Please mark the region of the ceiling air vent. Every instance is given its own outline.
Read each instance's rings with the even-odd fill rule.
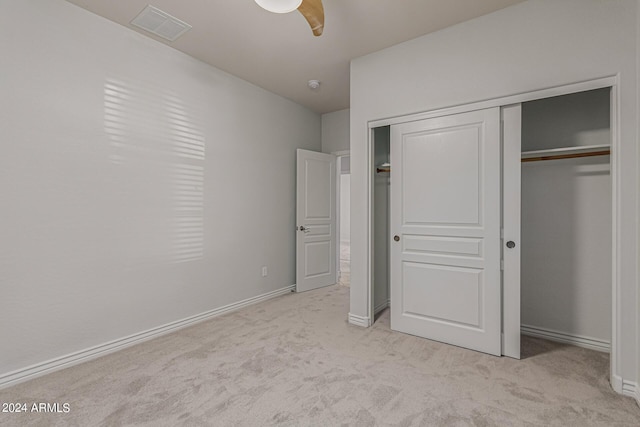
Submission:
[[[131,22],[131,24],[170,41],[174,41],[180,36],[190,29],[192,28],[192,26],[172,16],[153,6],[149,5],[135,18]]]

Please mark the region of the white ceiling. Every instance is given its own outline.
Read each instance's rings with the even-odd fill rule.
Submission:
[[[205,62],[320,113],[332,112],[349,107],[349,64],[352,59],[491,12],[518,3],[522,0],[323,0],[325,15],[324,35],[314,38],[305,19],[297,12],[281,15],[262,10],[253,0],[151,0],[153,5],[194,27],[175,42],[168,42],[129,24],[148,4],[150,0],[67,0],[88,10],[162,42]],[[306,87],[309,79],[316,79],[322,82],[320,90],[312,91]]]

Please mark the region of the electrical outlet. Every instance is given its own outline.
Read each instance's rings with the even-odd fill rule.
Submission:
[[[262,269],[262,277],[267,277],[268,273],[268,271],[267,266],[263,266]]]

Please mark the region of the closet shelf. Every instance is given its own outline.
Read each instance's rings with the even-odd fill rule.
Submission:
[[[585,157],[606,155],[610,155],[610,145],[608,144],[599,145],[579,146],[559,148],[540,150],[522,152],[521,159],[522,162],[530,162],[537,161],[561,159]]]

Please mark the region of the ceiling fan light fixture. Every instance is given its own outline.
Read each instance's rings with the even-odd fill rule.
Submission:
[[[299,7],[303,0],[254,0],[259,6],[268,11],[275,13],[287,13],[291,12],[295,10]]]

